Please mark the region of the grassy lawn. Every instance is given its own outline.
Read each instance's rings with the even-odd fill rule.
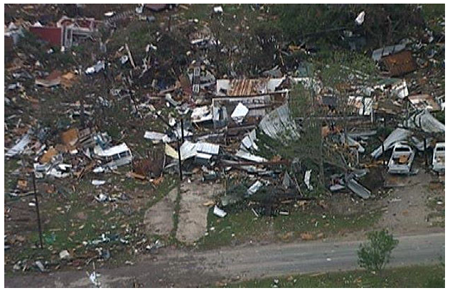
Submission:
[[[69,185],[62,189],[68,193],[60,194],[43,194],[40,203],[44,244],[44,250],[36,248],[35,244],[39,243],[39,237],[36,230],[16,233],[26,238],[24,245],[19,250],[15,249],[4,251],[10,264],[20,260],[29,259],[33,260],[40,259],[56,264],[59,259],[58,253],[63,250],[68,250],[75,259],[87,260],[91,258],[96,258],[98,254],[94,249],[98,248],[109,249],[111,253],[110,264],[115,265],[123,264],[123,261],[132,259],[134,254],[131,247],[146,237],[143,227],[143,218],[146,210],[161,199],[174,185],[176,181],[169,176],[165,177],[163,182],[158,186],[156,192],[148,183],[143,183],[137,180],[114,174],[109,174],[107,178],[113,178],[112,182],[121,182],[122,191],[132,198],[126,201],[99,203],[93,198],[101,191],[91,185],[89,176],[78,183],[74,192]],[[96,244],[95,240],[102,239],[102,234],[111,240]],[[106,192],[110,195],[114,192]],[[7,202],[14,200],[9,198]]]
[[[238,283],[228,284],[227,287],[240,288],[268,288],[272,287],[289,288],[333,288],[337,287],[344,288],[378,288],[382,287],[393,288],[445,288],[445,266],[441,265],[415,266],[386,269],[381,275],[374,274],[361,270],[346,272],[342,272],[319,274],[290,276],[279,278],[269,278],[258,280],[246,281]]]
[[[206,235],[197,242],[197,246],[202,249],[210,249],[233,244],[238,244],[251,241],[273,240],[278,241],[288,242],[302,237],[302,233],[311,234],[314,239],[333,236],[334,235],[342,235],[349,232],[362,230],[371,227],[377,222],[381,215],[380,211],[374,211],[363,214],[341,215],[334,215],[327,213],[320,213],[308,210],[304,211],[299,209],[291,211],[287,216],[281,215],[274,217],[256,217],[252,210],[248,209],[238,213],[230,213],[224,218],[219,218],[213,214],[213,208],[211,208],[208,215],[208,234]]]

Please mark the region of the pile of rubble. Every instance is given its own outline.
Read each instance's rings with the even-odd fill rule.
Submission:
[[[387,173],[412,175],[417,173],[416,152],[420,153],[429,168],[441,174],[445,172],[444,124],[435,117],[445,109],[444,89],[439,82],[427,81],[423,72],[430,63],[439,68],[442,64],[435,59],[441,52],[428,52],[427,46],[444,47],[441,36],[428,36],[424,41],[411,39],[373,51],[372,58],[381,70],[380,76],[368,76],[362,72],[342,66],[340,70],[354,81],[338,89],[326,87],[318,74],[299,67],[292,73],[279,66],[262,72],[259,78],[219,76],[215,67],[207,56],[198,57],[218,44],[210,29],[205,28],[189,35],[187,59],[192,61],[177,69],[167,70],[155,53],[166,43],[175,41],[168,34],[155,32],[157,41],[133,52],[127,42],[115,52],[108,51],[107,43],[96,39],[100,22],[89,18],[63,18],[55,24],[10,23],[7,27],[4,38],[11,38],[12,46],[20,41],[26,30],[45,40],[70,56],[72,48],[85,41],[95,39],[103,58],[93,58],[81,66],[68,67],[63,70],[44,68],[39,60],[20,52],[6,74],[5,101],[7,110],[14,112],[5,119],[5,159],[19,158],[32,164],[25,170],[33,173],[38,180],[74,178],[80,180],[89,173],[100,174],[90,183],[95,187],[105,184],[107,175],[125,169],[127,177],[156,183],[168,174],[177,174],[182,181],[208,184],[213,181],[227,182],[226,191],[209,204],[217,217],[224,217],[236,207],[250,208],[255,215],[288,215],[286,204],[309,201],[325,195],[348,191],[365,200],[376,197],[377,193],[363,184],[363,179],[386,165]],[[295,117],[292,107],[293,91],[300,85],[310,91],[323,117],[313,117],[320,120],[321,146],[339,158],[337,164],[328,164],[325,172],[312,168],[300,159],[300,153],[282,157],[278,148],[289,148],[304,136],[303,117]],[[82,92],[76,102],[58,101],[69,121],[64,125],[42,126],[39,120],[26,113],[19,103],[24,101],[37,104],[59,88],[74,89],[91,86],[101,89],[104,94]],[[103,109],[114,109],[120,102],[127,103],[129,120],[116,122],[122,125],[133,122],[138,138],[123,135],[128,129],[119,130],[121,137],[112,136],[102,129]],[[124,194],[108,194],[103,192],[93,195],[97,202],[113,202],[125,198]],[[15,197],[26,194],[20,179],[18,185],[6,192]],[[88,242],[85,246],[112,241],[107,234]],[[154,156],[139,153],[142,146],[153,149]],[[114,241],[125,243],[127,239],[115,236]],[[100,257],[109,258],[107,251],[99,251]],[[221,7],[213,9],[215,14],[225,13]],[[154,250],[160,246],[159,241],[147,249]],[[136,17],[135,13],[124,13],[122,17]],[[140,6],[136,14],[141,16],[144,6]],[[111,18],[106,26],[113,27]],[[388,152],[392,157],[385,163]],[[62,259],[70,257],[62,252]]]

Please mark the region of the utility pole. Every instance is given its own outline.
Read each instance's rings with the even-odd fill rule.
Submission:
[[[182,140],[182,143],[184,143],[184,122],[182,117],[181,120],[181,134],[182,138],[181,136]]]
[[[177,140],[177,146],[179,162],[179,169],[180,183],[183,179],[182,170],[182,164],[180,148],[180,141],[178,137]]]
[[[32,175],[34,192],[34,195],[36,208],[38,227],[40,243],[40,248],[43,249],[42,231],[41,226],[40,214],[38,198],[37,196],[36,183],[35,174],[33,170]]]

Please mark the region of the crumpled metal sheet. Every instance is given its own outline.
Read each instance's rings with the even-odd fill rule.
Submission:
[[[28,133],[24,135],[19,142],[10,149],[8,151],[5,155],[7,157],[14,157],[14,156],[22,153],[26,147],[31,141],[31,137],[29,133]]]
[[[299,138],[300,136],[298,129],[294,121],[291,119],[288,104],[286,103],[268,114],[264,116],[259,125],[259,128],[267,135],[273,139],[279,140],[284,143],[287,140],[293,140]]]
[[[240,148],[244,150],[258,150],[258,147],[256,143],[256,131],[254,128],[249,134],[245,136],[241,143],[241,144]]]
[[[255,162],[260,163],[268,161],[265,158],[251,154],[246,151],[242,150],[238,150],[235,156],[246,160]]]
[[[364,199],[368,199],[371,195],[371,191],[366,188],[360,184],[354,179],[350,179],[347,183],[347,187],[353,192],[359,196]]]
[[[393,147],[395,143],[405,140],[412,134],[412,132],[406,129],[400,128],[396,128],[384,141],[384,147],[385,151]],[[371,153],[371,156],[376,159],[377,158],[382,155],[382,147],[381,145]]]
[[[197,146],[196,148],[197,152],[215,155],[217,155],[219,154],[220,146],[218,145],[206,142],[197,142],[196,145]]]
[[[182,162],[183,161],[193,157],[210,158],[209,154],[210,155],[216,155],[219,153],[220,147],[219,145],[203,142],[192,143],[192,142],[186,140],[180,147],[180,153]],[[178,159],[178,151],[173,148],[167,144],[165,146],[165,154],[175,159]]]
[[[242,123],[247,114],[248,114],[249,110],[247,107],[240,102],[236,107],[232,113],[231,116],[232,119],[238,123]]]
[[[412,128],[418,128],[428,133],[441,133],[445,132],[445,125],[443,124],[439,121],[426,110],[424,110],[412,115],[407,122],[407,127]]]

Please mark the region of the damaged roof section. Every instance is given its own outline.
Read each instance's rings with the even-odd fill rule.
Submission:
[[[383,143],[385,151],[393,147],[395,143],[405,140],[412,134],[409,130],[401,128],[397,128],[385,139]],[[377,158],[381,156],[383,152],[383,146],[380,146],[372,152],[371,155],[373,158]]]
[[[372,59],[375,61],[380,61],[383,57],[388,56],[395,53],[400,52],[406,48],[405,44],[396,44],[398,45],[387,46],[374,50],[372,54]]]
[[[381,62],[389,73],[390,76],[402,76],[405,74],[412,72],[416,70],[416,64],[413,58],[411,51],[404,51],[399,53],[389,56],[382,58]]]
[[[415,109],[420,110],[427,110],[430,112],[440,111],[441,109],[440,105],[436,102],[432,96],[428,94],[422,94],[420,95],[412,95],[408,97],[408,99],[411,104]]]
[[[420,129],[425,132],[430,133],[444,133],[445,131],[445,125],[443,124],[433,116],[426,110],[423,110],[419,112],[412,115],[407,122],[407,126],[410,128]]]
[[[273,139],[283,142],[287,140],[292,140],[300,137],[297,127],[295,123],[291,118],[289,108],[287,103],[279,107],[268,114],[260,121],[259,127],[264,133]]]
[[[231,80],[221,79],[217,80],[216,89],[216,95],[221,96],[232,96],[241,97],[262,95],[276,92],[278,88],[284,80],[284,78],[276,78],[274,79],[237,79]]]

